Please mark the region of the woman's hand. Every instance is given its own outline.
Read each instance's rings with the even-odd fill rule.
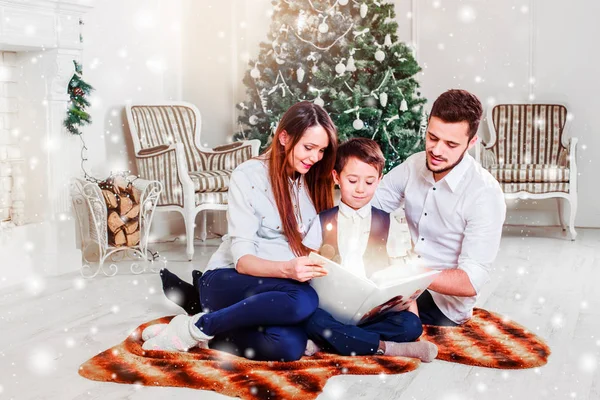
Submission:
[[[301,282],[305,282],[313,278],[320,277],[327,275],[327,271],[321,264],[317,264],[305,256],[295,258],[285,263],[284,274],[287,278],[296,280]]]

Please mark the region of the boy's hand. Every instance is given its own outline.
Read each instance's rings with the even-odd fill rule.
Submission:
[[[316,263],[305,256],[295,258],[287,262],[285,268],[285,276],[292,279],[302,282],[305,282],[311,279],[327,275],[327,270],[320,264]]]

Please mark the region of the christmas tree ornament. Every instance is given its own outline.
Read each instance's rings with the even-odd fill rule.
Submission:
[[[255,115],[253,115],[249,117],[249,123],[252,125],[256,125],[258,122],[258,117]]]
[[[385,58],[385,53],[380,49],[378,49],[375,53],[375,58],[378,62],[382,62]]]
[[[390,34],[386,34],[384,41],[384,46],[389,47],[393,46],[392,45],[391,36]]]
[[[305,75],[305,72],[303,68],[301,67],[299,67],[296,72],[297,76],[297,79],[300,84],[303,80]]]
[[[314,65],[311,67],[311,71],[314,75],[319,69],[318,66]]]
[[[320,33],[326,33],[329,31],[329,27],[326,22],[327,18],[327,16],[326,16],[321,23],[320,25],[319,23],[318,29]]]
[[[348,0],[338,0],[338,4],[342,6],[344,6],[348,4]]]
[[[379,95],[379,99],[381,106],[385,108],[387,104],[388,98],[388,97],[387,93],[384,92]]]
[[[405,99],[404,98],[401,102],[399,109],[401,112],[404,112],[408,110],[408,107],[407,103]]]
[[[367,7],[366,3],[362,3],[360,6],[360,14],[361,18],[365,18],[367,14],[368,9],[368,5]]]
[[[358,114],[357,114],[356,118],[353,122],[353,128],[356,130],[360,130],[364,128],[364,123],[360,118]]]
[[[342,63],[343,59],[336,65],[335,69],[337,74],[338,73],[340,75],[344,74],[345,70],[346,72],[346,66]]]
[[[320,93],[317,98],[314,99],[314,104],[315,104],[322,107],[324,106],[324,100],[320,97]]]
[[[355,72],[356,70],[355,61],[352,55],[351,55],[348,60],[347,64],[346,65],[346,71],[351,72]]]
[[[255,79],[259,79],[261,75],[259,70],[257,67],[258,63],[255,63],[255,65],[253,69],[252,69],[250,73],[251,77]]]

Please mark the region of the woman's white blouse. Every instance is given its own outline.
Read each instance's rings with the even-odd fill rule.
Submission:
[[[209,260],[206,270],[222,268],[233,268],[242,256],[249,254],[271,261],[288,261],[295,257],[283,232],[281,221],[268,176],[268,161],[259,159],[251,159],[238,166],[232,173],[229,184],[227,217],[228,223],[228,234],[223,237],[223,242],[218,249]],[[316,216],[316,210],[306,190],[303,175],[298,198],[303,225],[308,227]]]

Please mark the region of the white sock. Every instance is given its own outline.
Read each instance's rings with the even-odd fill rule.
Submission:
[[[430,342],[422,340],[423,341],[401,343],[386,341],[384,342],[385,346],[385,350],[384,355],[393,356],[401,356],[414,358],[418,358],[424,362],[431,362],[437,357],[438,349],[436,345]]]
[[[304,354],[306,356],[312,356],[316,353],[320,351],[321,351],[320,347],[316,345],[313,341],[309,339],[307,342],[306,348]]]

